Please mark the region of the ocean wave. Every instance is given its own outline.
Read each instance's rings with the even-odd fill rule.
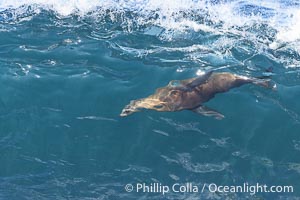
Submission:
[[[0,21],[22,19],[38,14],[43,10],[50,10],[55,12],[57,16],[64,17],[72,15],[78,15],[82,17],[91,16],[96,18],[103,17],[115,21],[121,20],[126,21],[128,26],[135,24],[139,26],[149,24],[155,25],[167,29],[203,31],[221,32],[233,30],[244,32],[240,28],[250,27],[254,24],[267,24],[278,31],[277,36],[278,40],[287,41],[294,41],[300,38],[299,26],[300,12],[300,5],[290,1],[263,1],[259,0],[251,1],[239,1],[235,0],[229,1],[214,1],[196,0],[192,1],[186,0],[168,0],[164,1],[154,0],[106,0],[102,1],[96,0],[68,0],[64,1],[48,0],[13,0],[11,1],[5,0],[0,2]]]
[[[85,34],[72,39],[72,44],[65,42],[70,38],[47,45],[41,49],[42,45],[37,47],[20,45],[20,50],[49,54],[53,48],[64,47],[77,48],[78,56],[86,55],[79,46],[86,43],[81,40],[86,38],[99,41],[104,41],[112,52],[111,56],[127,60],[136,60],[162,66],[177,66],[178,72],[194,66],[221,67],[244,68],[244,75],[249,75],[249,71],[262,71],[267,67],[278,65],[290,70],[298,69],[300,65],[300,32],[299,28],[300,16],[300,5],[294,2],[282,1],[277,2],[256,0],[251,2],[234,0],[211,1],[197,0],[192,1],[182,0],[171,1],[145,0],[110,0],[100,1],[74,0],[60,1],[32,0],[10,1],[0,1],[0,32],[11,31],[21,31],[20,27],[16,26],[33,20],[48,29],[57,29],[58,34],[64,34],[66,31]]]

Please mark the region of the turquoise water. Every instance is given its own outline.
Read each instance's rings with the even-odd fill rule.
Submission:
[[[0,199],[181,199],[300,199],[300,105],[298,101],[300,97],[299,67],[300,63],[300,33],[298,27],[300,17],[299,4],[292,1],[263,2],[259,1],[164,1],[82,1],[52,1],[0,1],[0,186]],[[129,101],[150,95],[159,87],[165,86],[171,80],[195,77],[201,72],[213,69],[249,76],[265,76],[265,69],[272,67],[271,77],[276,86],[276,91],[252,85],[246,85],[218,95],[206,104],[225,115],[225,119],[217,120],[186,111],[168,113],[151,111],[144,111],[125,118],[119,117],[120,112]],[[243,184],[292,185],[294,193],[210,193],[208,189],[197,193],[157,193],[125,192],[125,184],[148,183],[159,183],[170,186],[175,183],[192,183],[200,186],[204,184],[235,185]]]

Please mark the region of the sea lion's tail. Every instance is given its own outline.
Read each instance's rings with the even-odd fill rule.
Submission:
[[[276,90],[276,85],[271,79],[271,77],[273,73],[273,69],[274,68],[270,67],[265,70],[265,74],[263,74],[263,76],[256,77],[253,79],[253,83],[260,86],[267,88],[269,88],[275,90]]]
[[[274,89],[276,88],[276,84],[273,83],[271,79],[267,78],[262,79],[260,78],[253,78],[252,80],[253,84],[263,87],[267,88]]]

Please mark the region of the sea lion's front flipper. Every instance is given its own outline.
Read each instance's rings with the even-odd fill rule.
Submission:
[[[174,80],[169,82],[168,86],[172,87],[185,91],[190,91],[194,89],[194,88],[207,82],[207,81],[210,77],[212,75],[213,71],[211,70],[195,78],[180,81],[178,80]]]
[[[209,78],[212,75],[213,71],[212,70],[205,73],[204,74],[199,76],[191,82],[186,85],[186,87],[191,88],[193,88],[205,83]]]
[[[217,111],[208,107],[202,105],[200,106],[195,108],[190,111],[192,111],[199,114],[206,116],[210,116],[215,118],[216,119],[220,120],[224,118],[225,116]]]

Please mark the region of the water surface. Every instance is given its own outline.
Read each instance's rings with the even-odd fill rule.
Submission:
[[[235,0],[219,1],[160,1],[152,0],[136,1],[53,1],[35,0],[7,1],[0,1],[0,161],[0,199],[201,199],[246,199],[298,199],[300,195],[300,116],[300,91],[299,70],[300,62],[299,1],[239,1]],[[138,113],[126,118],[118,117],[122,109],[131,100],[150,95],[157,88],[165,85],[171,80],[194,77],[201,72],[213,69],[249,76],[262,76],[269,67],[273,68],[272,78],[278,89],[274,91],[252,85],[246,85],[217,96],[207,104],[226,116],[220,121],[187,111],[168,113],[149,111]],[[164,196],[157,193],[127,193],[124,189],[125,184],[137,182],[158,182],[168,185],[190,182],[196,184],[211,183],[234,185],[246,182],[253,184],[259,183],[271,185],[293,185],[294,193],[223,194],[197,193],[171,193]]]

